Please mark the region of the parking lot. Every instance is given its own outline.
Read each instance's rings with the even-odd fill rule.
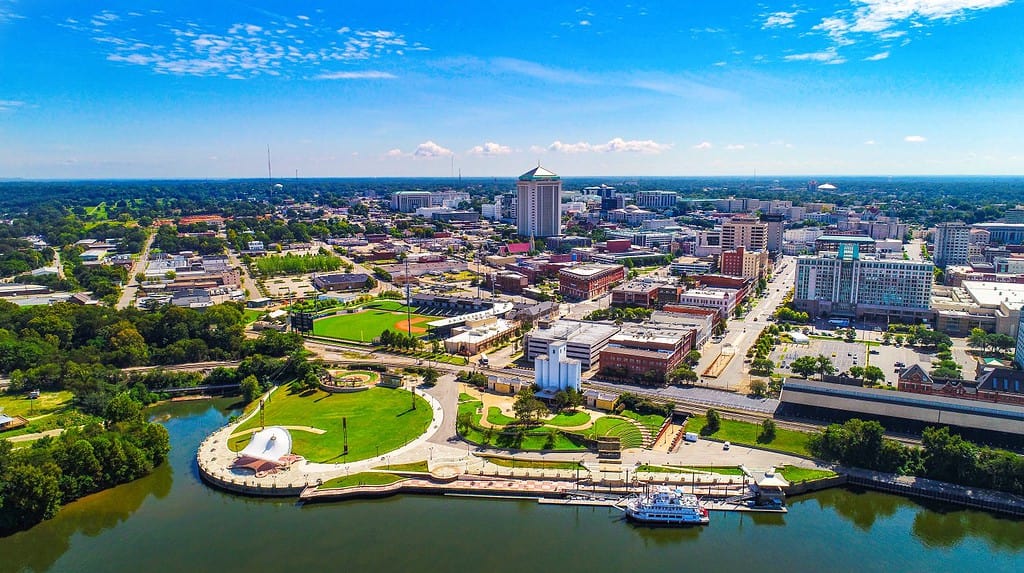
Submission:
[[[850,343],[836,339],[830,340],[812,339],[808,345],[780,344],[770,357],[777,363],[779,373],[790,374],[789,367],[793,360],[802,356],[816,356],[821,354],[831,359],[838,373],[847,372],[851,366],[866,366],[871,365],[880,367],[888,380],[894,386],[898,377],[898,370],[917,364],[930,371],[934,355],[917,351],[914,347],[876,344],[867,345],[863,342]],[[965,376],[973,376],[973,363],[957,355],[958,362],[963,366]],[[903,366],[897,368],[897,362]]]

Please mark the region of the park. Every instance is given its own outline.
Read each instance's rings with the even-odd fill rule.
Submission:
[[[283,387],[264,400],[262,416],[257,412],[233,431],[228,448],[237,452],[246,446],[252,434],[263,426],[280,426],[290,430],[293,441],[293,453],[302,456],[311,462],[336,464],[353,462],[381,455],[399,448],[422,435],[432,421],[432,408],[425,399],[406,390],[380,387],[374,387],[360,392],[335,394],[317,390],[298,391]],[[260,409],[260,402],[255,402],[249,408]],[[344,454],[347,441],[348,453]]]

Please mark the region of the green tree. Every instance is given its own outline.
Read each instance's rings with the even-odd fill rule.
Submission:
[[[247,404],[253,402],[261,393],[261,386],[258,380],[255,376],[250,374],[243,379],[240,384],[240,388],[243,402]]]
[[[988,333],[980,328],[972,328],[967,339],[968,346],[980,349],[984,351],[988,348],[989,344]]]
[[[719,413],[714,409],[708,409],[706,413],[706,423],[705,428],[708,434],[712,434],[718,431],[721,427],[721,418]]]
[[[770,417],[762,421],[759,435],[756,440],[760,443],[770,443],[775,439],[777,430],[776,428],[776,424]]]
[[[948,426],[925,428],[922,435],[922,443],[924,451],[924,467],[927,476],[934,479],[958,483],[967,483],[974,478],[978,453],[977,447],[956,434],[951,434]]]
[[[823,380],[825,376],[834,374],[836,370],[830,358],[820,353],[815,359],[817,370]]]
[[[885,373],[879,366],[870,365],[865,367],[863,373],[863,378],[873,385],[885,380]]]
[[[130,423],[142,421],[142,405],[137,401],[127,392],[122,392],[113,397],[108,403],[106,407],[104,416],[110,423],[114,424],[126,422]]]
[[[518,420],[528,423],[535,421],[541,414],[547,412],[547,406],[535,396],[532,388],[523,388],[517,395],[514,401],[513,408]]]
[[[48,463],[40,466],[16,464],[9,468],[3,477],[3,504],[0,510],[0,530],[5,520],[11,528],[21,528],[33,525],[41,521],[55,516],[61,504],[61,492],[59,484],[61,473],[60,468],[54,464]]]
[[[758,378],[750,379],[750,391],[751,395],[758,397],[763,397],[767,395],[768,390],[768,386],[766,382],[762,379]]]
[[[751,364],[751,372],[759,374],[763,376],[770,376],[774,370],[775,364],[771,359],[765,358],[755,358]]]
[[[686,363],[692,367],[697,365],[701,358],[701,354],[698,350],[694,349],[688,352],[685,358]]]
[[[681,365],[671,371],[668,378],[670,383],[677,384],[683,384],[696,382],[698,379],[698,375],[688,365]]]
[[[804,378],[808,378],[813,374],[818,372],[818,363],[816,358],[812,356],[801,356],[794,360],[790,365],[790,370],[796,374]]]

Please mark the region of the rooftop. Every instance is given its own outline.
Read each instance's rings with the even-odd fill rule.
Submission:
[[[560,273],[570,274],[579,277],[588,278],[601,273],[615,270],[621,268],[621,265],[603,264],[596,263],[594,264],[586,264],[561,270]]]
[[[519,181],[557,181],[561,178],[556,174],[538,165],[537,167],[519,176]]]
[[[529,333],[530,338],[549,341],[560,340],[565,340],[581,344],[594,344],[599,343],[609,338],[621,330],[616,326],[598,323],[562,319],[551,323],[549,328],[536,328]]]
[[[961,287],[966,290],[972,299],[982,306],[997,307],[1004,302],[1008,307],[1018,308],[1024,306],[1024,284],[966,280],[961,283]]]

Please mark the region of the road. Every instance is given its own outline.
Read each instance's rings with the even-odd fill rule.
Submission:
[[[242,263],[238,256],[237,252],[229,249],[227,255],[230,267],[239,268],[241,287],[247,294],[247,299],[258,298],[263,296],[257,285],[250,276],[247,268]]]
[[[151,228],[148,237],[138,258],[133,262],[128,274],[128,283],[123,289],[116,305],[116,309],[124,309],[130,307],[137,295],[139,285],[136,275],[144,271],[148,260],[148,254],[156,234],[156,228]]]
[[[776,267],[777,272],[769,283],[764,296],[743,318],[733,318],[728,321],[728,333],[720,343],[710,342],[701,349],[702,357],[696,370],[701,375],[727,345],[735,350],[735,356],[717,378],[703,378],[704,382],[709,387],[725,389],[730,391],[745,388],[748,382],[749,372],[748,365],[744,362],[746,353],[753,345],[764,328],[771,323],[769,319],[775,310],[782,302],[789,290],[794,287],[796,260],[792,257],[783,257]]]

